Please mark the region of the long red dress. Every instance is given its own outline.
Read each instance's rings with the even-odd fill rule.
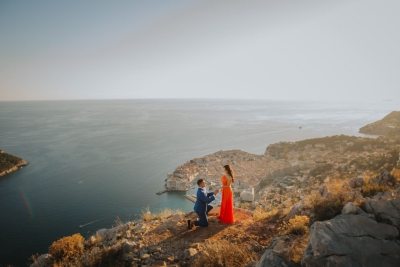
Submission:
[[[218,218],[221,222],[225,224],[229,224],[234,222],[233,207],[233,195],[232,188],[230,187],[223,187],[222,190],[222,198],[220,210],[220,214],[219,214]],[[224,176],[221,178],[223,186],[227,186],[227,178],[228,177]]]

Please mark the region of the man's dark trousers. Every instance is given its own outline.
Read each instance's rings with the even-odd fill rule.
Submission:
[[[199,217],[199,221],[195,221],[194,225],[196,226],[207,227],[208,225],[208,220],[207,215],[209,212],[213,207],[212,205],[207,205],[207,207],[206,211],[202,212],[200,212],[196,211]]]

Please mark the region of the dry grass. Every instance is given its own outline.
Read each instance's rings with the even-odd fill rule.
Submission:
[[[176,210],[174,210],[167,208],[157,213],[152,213],[149,208],[148,206],[144,211],[142,209],[141,219],[144,221],[158,220],[165,219],[176,214],[184,215],[184,212],[178,209]]]
[[[365,183],[361,188],[361,193],[363,196],[364,197],[370,197],[374,196],[377,192],[384,192],[390,190],[390,187],[389,187],[385,185],[381,185],[375,184]]]
[[[308,225],[310,220],[310,218],[306,216],[297,216],[297,214],[294,218],[290,219],[288,223],[284,222],[283,222],[279,229],[281,233],[282,234],[286,234],[303,235],[307,233],[308,233],[309,229]]]
[[[267,211],[264,209],[260,207],[256,208],[253,214],[253,219],[256,221],[258,221],[275,216],[278,214],[278,209],[273,209],[269,211]]]
[[[295,240],[293,240],[289,251],[288,260],[296,263],[300,263],[301,259],[302,259],[303,253],[306,248],[308,244],[309,235],[308,234],[301,236],[297,236]]]
[[[83,243],[84,239],[80,234],[73,234],[75,235],[64,237],[62,238],[57,241],[53,242],[51,246],[49,247],[48,252],[53,256],[56,261],[66,259],[68,259],[79,256],[83,253],[84,247]]]
[[[397,181],[398,182],[400,182],[400,169],[393,169],[392,174]]]
[[[95,254],[90,253],[86,252],[84,256],[79,258],[74,258],[64,259],[57,261],[53,263],[52,267],[113,267],[117,266],[122,267],[132,267],[131,263],[123,260],[123,251],[121,247],[104,247],[101,251]]]
[[[347,184],[347,180],[343,179],[332,179],[327,185],[328,191],[334,194],[344,193],[343,192],[343,191],[345,187],[346,182]]]
[[[236,244],[233,244],[227,241],[221,240],[221,241],[207,244],[204,248],[204,250],[194,257],[193,262],[189,265],[192,267],[223,267],[228,266],[233,267],[246,265],[248,262],[252,260],[252,254],[248,249],[240,247]]]

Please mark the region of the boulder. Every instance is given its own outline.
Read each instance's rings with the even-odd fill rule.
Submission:
[[[387,171],[382,171],[381,173],[374,178],[371,178],[369,181],[370,183],[375,184],[385,185],[392,186],[396,184],[396,180],[394,176]]]
[[[131,252],[133,249],[137,247],[137,244],[135,242],[131,241],[129,241],[125,240],[122,244],[123,251],[127,253]]]
[[[52,266],[52,263],[53,259],[52,255],[48,254],[41,254],[36,260],[30,267],[43,267]]]
[[[363,210],[358,207],[353,203],[352,202],[348,202],[343,208],[342,210],[342,214],[359,214],[366,213]]]
[[[350,179],[348,183],[351,188],[357,188],[363,186],[364,182],[364,179],[361,177],[358,177]]]
[[[400,199],[386,200],[376,200],[368,198],[367,198],[365,202],[365,207],[367,211],[368,212],[374,214],[378,220],[392,225],[398,227],[400,227]]]
[[[300,202],[293,205],[293,206],[289,213],[286,217],[287,220],[293,218],[297,215],[305,215],[309,217],[311,216],[311,209],[310,207],[305,205]]]
[[[277,237],[273,238],[269,246],[262,256],[259,262],[254,266],[259,267],[265,267],[269,266],[280,267],[300,267],[300,265],[293,262],[290,262],[285,259],[284,255],[288,253],[289,251],[289,246],[287,243],[286,237],[284,236],[279,236],[281,237]]]
[[[395,240],[399,235],[398,230],[394,227],[387,224],[377,222],[362,215],[342,214],[330,220],[319,222],[315,222],[310,229],[310,236],[307,248],[304,252],[301,262],[302,266],[310,267],[325,266],[363,266],[370,267],[381,266],[390,267],[399,266],[400,260],[400,247]]]
[[[176,214],[170,219],[175,222],[180,222],[182,220],[182,216],[180,214]]]
[[[187,248],[189,249],[185,249],[183,253],[184,259],[189,259],[195,255],[196,255],[198,251],[196,249],[192,248]]]

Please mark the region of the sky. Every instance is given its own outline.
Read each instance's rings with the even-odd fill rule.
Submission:
[[[177,98],[296,100],[380,101],[390,99],[400,99],[400,0],[339,0],[331,1],[309,0],[257,0],[249,1],[227,0],[183,0],[79,1],[43,0],[39,1],[21,0],[0,0],[0,101],[99,99]]]

